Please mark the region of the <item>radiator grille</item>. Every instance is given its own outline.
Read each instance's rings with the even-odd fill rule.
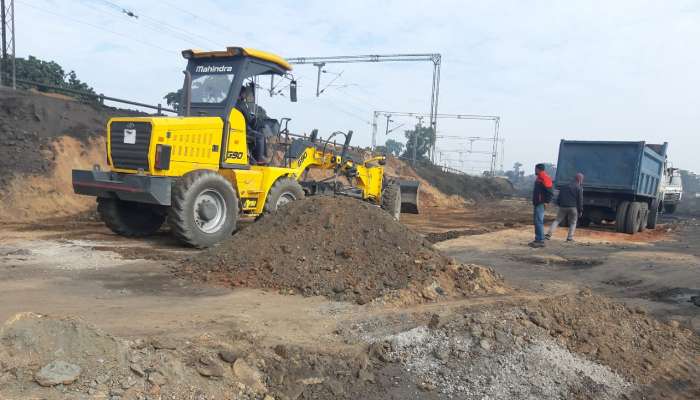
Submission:
[[[667,201],[679,201],[681,196],[681,194],[677,192],[668,192],[664,193],[664,200]]]
[[[114,167],[125,169],[138,169],[149,170],[148,157],[148,153],[150,144],[152,125],[147,122],[130,122],[116,121],[111,123],[110,130],[110,143],[111,157]],[[125,138],[125,130],[135,130],[135,139],[132,137]]]

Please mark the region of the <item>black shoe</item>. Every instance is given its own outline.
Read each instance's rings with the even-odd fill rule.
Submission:
[[[529,243],[528,242],[528,246],[534,248],[541,248],[545,247],[545,245],[544,241],[533,241]]]
[[[545,240],[551,240],[551,234],[546,234],[544,237]]]
[[[574,242],[576,241],[572,238],[568,238],[567,237],[566,242]]]

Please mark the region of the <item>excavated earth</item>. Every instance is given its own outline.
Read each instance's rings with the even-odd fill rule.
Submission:
[[[578,294],[544,299],[527,299],[420,311],[415,309],[397,310],[342,321],[335,333],[344,345],[311,348],[290,343],[266,346],[250,335],[236,329],[224,334],[207,333],[185,338],[159,335],[125,338],[115,337],[79,319],[25,313],[14,316],[0,328],[0,394],[6,399],[266,399],[528,399],[697,399],[700,394],[699,372],[700,342],[694,333],[677,325],[661,323],[640,311],[582,291]],[[75,373],[61,376],[62,383],[45,386],[44,366],[59,362],[71,366]]]
[[[420,299],[429,300],[467,294],[501,293],[505,290],[499,277],[488,268],[474,265],[460,265],[435,250],[430,242],[398,222],[378,207],[365,202],[342,196],[316,196],[289,204],[275,214],[266,216],[234,235],[233,239],[182,260],[174,269],[176,276],[186,276],[216,284],[281,290],[307,296],[322,295],[334,300],[349,301],[363,304],[376,299],[413,302]]]
[[[110,117],[118,115],[138,115],[136,111],[110,108],[92,104],[86,104],[60,95],[50,94],[45,95],[0,87],[0,186],[5,189],[13,178],[21,174],[44,175],[51,172],[55,164],[57,150],[52,144],[63,136],[71,137],[85,144],[105,135],[106,123]]]

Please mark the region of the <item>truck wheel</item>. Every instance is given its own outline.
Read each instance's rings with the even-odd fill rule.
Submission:
[[[664,213],[668,214],[672,214],[676,211],[677,207],[677,204],[665,204],[664,207]]]
[[[281,207],[293,201],[299,200],[304,198],[305,194],[301,185],[296,180],[289,178],[281,178],[274,183],[268,193],[264,208],[264,213],[268,214],[276,211]]]
[[[105,198],[97,197],[97,210],[102,220],[109,229],[120,235],[128,237],[141,237],[154,234],[159,230],[165,219],[165,213],[161,212],[157,206],[141,203],[124,201],[113,198]]]
[[[642,211],[638,232],[644,232],[646,229],[647,222],[649,213],[649,205],[646,203],[641,203],[642,205]]]
[[[630,201],[622,201],[618,206],[616,210],[616,231],[621,233],[625,232],[625,227],[627,212],[630,205]]]
[[[647,219],[647,228],[650,229],[655,229],[657,223],[659,210],[659,204],[658,200],[654,200],[651,205]]]
[[[236,192],[231,183],[222,176],[212,171],[204,170],[198,170],[187,174],[175,184],[172,194],[172,204],[169,211],[169,223],[173,232],[177,239],[186,244],[198,248],[207,248],[230,237],[236,228],[238,216],[238,201]]]
[[[401,210],[401,195],[400,186],[397,184],[388,184],[382,192],[381,208],[388,212],[397,222],[400,218]]]
[[[639,226],[641,223],[643,214],[641,202],[631,202],[628,209],[626,218],[625,227],[625,233],[631,234],[635,234],[639,230]]]

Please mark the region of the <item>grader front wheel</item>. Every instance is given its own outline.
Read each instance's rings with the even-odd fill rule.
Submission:
[[[299,200],[304,198],[305,194],[301,185],[295,180],[288,178],[281,178],[274,183],[270,189],[265,203],[264,210],[265,215],[277,211],[279,208],[284,206],[293,201]]]
[[[230,237],[236,228],[238,217],[238,199],[234,188],[224,177],[212,171],[194,171],[184,176],[173,188],[171,206],[169,212],[169,223],[174,234],[181,242],[197,248],[204,248],[209,247]]]

